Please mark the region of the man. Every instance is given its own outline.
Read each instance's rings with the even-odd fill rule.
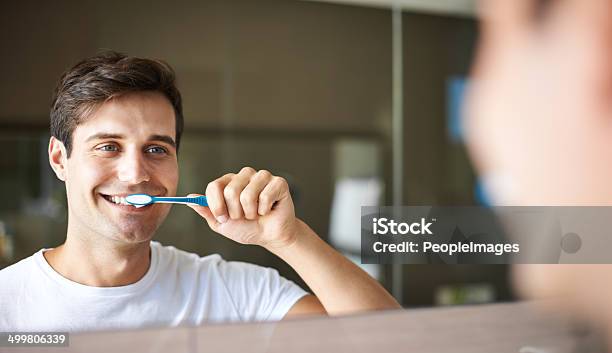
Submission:
[[[177,156],[183,125],[181,96],[174,84],[174,73],[166,63],[109,52],[83,60],[65,73],[56,87],[51,108],[51,134],[48,151],[50,164],[58,178],[65,182],[68,205],[68,226],[65,244],[52,249],[44,249],[0,272],[0,331],[76,331],[161,326],[194,325],[215,321],[275,320],[302,314],[342,314],[366,310],[397,308],[398,304],[379,284],[321,240],[309,227],[296,217],[286,181],[263,170],[257,171],[247,167],[234,174],[227,174],[208,184],[205,192],[210,207],[191,206],[215,232],[241,243],[262,246],[288,263],[304,280],[316,295],[308,294],[274,270],[238,262],[226,262],[217,255],[202,257],[150,241],[170,210],[169,204],[154,204],[140,208],[116,203],[116,198],[134,193],[175,196],[178,180]]]
[[[612,72],[612,3],[608,0],[574,0],[552,1],[520,0],[485,0],[481,2],[482,32],[478,55],[473,74],[473,83],[468,104],[468,135],[471,154],[480,173],[484,177],[496,203],[503,205],[600,205],[610,206],[612,202]],[[561,308],[603,325],[612,343],[612,286],[609,279],[612,274],[611,265],[518,265],[513,268],[519,291],[530,297],[554,298],[563,303]]]

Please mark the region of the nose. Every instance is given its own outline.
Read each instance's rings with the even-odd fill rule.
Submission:
[[[138,151],[131,151],[126,153],[119,159],[117,169],[117,174],[120,181],[131,185],[135,185],[144,182],[148,182],[150,179],[150,174],[146,162],[143,158],[142,154]]]

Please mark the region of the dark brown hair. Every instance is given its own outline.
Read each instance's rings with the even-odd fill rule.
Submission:
[[[141,91],[158,91],[167,97],[174,109],[175,115],[175,140],[177,151],[183,128],[182,102],[180,93],[175,84],[175,72],[165,61],[133,57],[113,51],[106,51],[94,56],[83,60],[65,72],[60,79],[54,91],[50,111],[50,133],[65,145],[69,158],[72,147],[72,134],[77,125],[90,115],[96,107],[107,100],[125,93]]]

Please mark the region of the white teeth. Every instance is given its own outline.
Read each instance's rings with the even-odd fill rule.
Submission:
[[[121,205],[130,205],[125,199],[125,197],[117,196],[110,196],[109,198],[113,203]]]

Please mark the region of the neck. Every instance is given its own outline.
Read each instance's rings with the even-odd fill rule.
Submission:
[[[67,279],[84,285],[98,287],[112,287],[129,285],[138,281],[147,273],[150,263],[150,247],[149,242],[131,243],[127,244],[99,235],[87,236],[85,232],[78,232],[69,223],[66,241],[62,246],[43,252],[45,258],[53,269]]]

